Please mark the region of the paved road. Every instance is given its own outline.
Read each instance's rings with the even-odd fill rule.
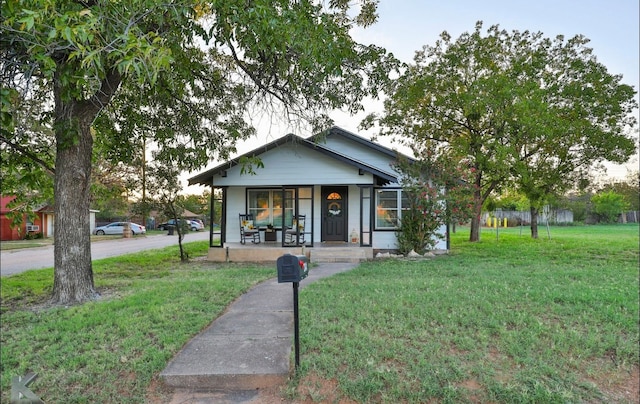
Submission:
[[[178,244],[178,239],[177,235],[169,236],[165,234],[142,237],[138,236],[130,239],[118,238],[112,240],[108,240],[93,242],[91,246],[93,260],[105,258],[151,249],[155,249]],[[32,269],[40,269],[54,266],[54,257],[53,246],[46,247],[2,251],[0,253],[0,276],[5,276],[20,273]],[[190,232],[185,237],[184,242],[208,240],[209,236],[209,230],[197,232]]]

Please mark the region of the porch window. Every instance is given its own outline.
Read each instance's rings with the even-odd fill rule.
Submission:
[[[381,230],[396,230],[399,226],[402,216],[402,212],[408,209],[409,205],[407,198],[403,194],[402,189],[378,189],[376,192],[376,214],[376,229]]]
[[[248,213],[253,214],[254,220],[254,224],[259,227],[264,227],[270,224],[277,228],[281,228],[283,223],[282,217],[284,205],[284,214],[290,223],[293,216],[293,191],[289,190],[285,190],[285,199],[283,202],[283,191],[280,189],[251,189],[247,191]]]

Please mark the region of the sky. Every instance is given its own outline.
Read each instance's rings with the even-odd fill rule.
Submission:
[[[565,39],[581,34],[592,41],[588,44],[599,61],[606,66],[610,74],[621,74],[623,83],[633,86],[638,92],[640,76],[640,0],[634,0],[510,0],[422,0],[380,0],[378,6],[378,23],[366,28],[355,28],[351,34],[357,42],[382,46],[403,62],[412,62],[415,52],[425,45],[433,45],[443,31],[447,31],[454,40],[465,32],[472,32],[477,21],[483,21],[483,31],[495,24],[508,31],[519,31],[542,32],[546,38],[554,38],[558,35],[564,35]],[[369,137],[375,133],[359,131],[358,126],[363,117],[369,113],[382,111],[382,103],[378,101],[366,102],[364,113],[354,116],[337,111],[331,115],[336,125],[365,137]],[[253,138],[246,142],[238,144],[238,153],[244,153],[290,132],[288,127],[266,126],[258,128],[257,139]],[[629,169],[638,170],[638,159],[637,154],[628,164],[621,166],[607,165],[608,175],[623,179]],[[389,141],[378,138],[379,142],[391,147],[397,147]],[[212,162],[203,171],[221,163]],[[312,134],[296,133],[304,138]],[[190,186],[188,191],[202,188]],[[184,175],[185,179],[198,172]]]

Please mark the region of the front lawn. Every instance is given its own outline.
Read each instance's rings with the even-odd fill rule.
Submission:
[[[102,295],[101,301],[73,307],[48,307],[46,301],[52,289],[53,269],[44,269],[2,278],[1,289],[0,359],[1,379],[0,402],[9,403],[11,377],[33,372],[39,375],[30,388],[47,403],[143,403],[150,386],[172,357],[187,341],[223,312],[230,302],[257,283],[276,275],[273,267],[237,265],[215,265],[200,261],[181,265],[177,245],[160,250],[152,250],[124,256],[95,261],[93,265],[96,285]],[[185,243],[191,257],[202,256],[206,253],[208,241]]]
[[[459,230],[453,239],[451,255],[423,261],[391,260],[365,263],[353,271],[315,282],[300,292],[301,368],[282,394],[292,402],[488,402],[499,403],[526,402],[638,402],[638,227],[630,225],[551,228],[551,241],[542,227],[540,241],[519,235],[519,229],[501,230],[498,242],[493,231],[485,230],[481,243],[467,243],[468,231]],[[275,276],[274,265],[213,264],[198,260],[181,265],[177,245],[165,249],[94,261],[95,279],[103,299],[93,303],[65,308],[47,306],[46,301],[51,289],[52,269],[45,269],[2,278],[0,340],[1,402],[8,402],[11,377],[33,371],[40,375],[30,388],[49,403],[122,403],[161,402],[168,397],[149,397],[149,391],[159,394],[158,376],[173,355],[190,339],[224,311],[227,305],[254,284]],[[207,241],[186,243],[190,257],[203,256],[207,250]]]
[[[454,234],[452,255],[424,261],[395,260],[367,263],[352,271],[319,281],[300,292],[301,370],[289,386],[289,397],[317,402],[337,402],[344,399],[356,402],[412,403],[433,402],[551,403],[578,402],[638,402],[638,229],[636,225],[612,226],[551,228],[551,241],[542,227],[539,240],[533,240],[517,229],[501,229],[498,242],[494,231],[485,230],[481,243],[467,243],[468,230]]]

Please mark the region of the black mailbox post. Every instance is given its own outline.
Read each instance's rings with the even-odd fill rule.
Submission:
[[[294,331],[295,353],[295,365],[297,370],[300,364],[299,341],[298,289],[300,281],[308,276],[308,258],[303,255],[297,255],[285,254],[277,259],[277,265],[278,283],[293,283],[294,313]]]

